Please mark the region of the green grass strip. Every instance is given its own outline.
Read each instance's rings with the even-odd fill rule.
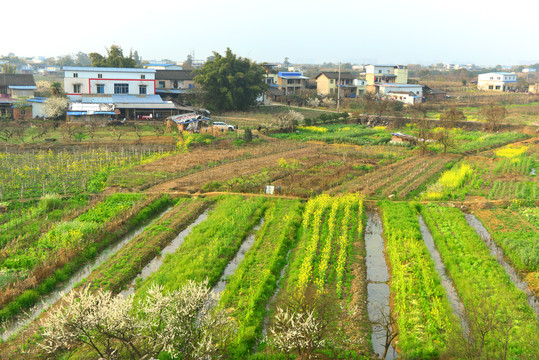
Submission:
[[[432,259],[423,241],[416,210],[408,203],[394,203],[386,201],[381,203],[384,232],[387,243],[386,251],[390,262],[392,275],[390,285],[394,310],[397,315],[397,322],[399,334],[398,345],[401,355],[405,358],[436,358],[444,351],[446,344],[446,335],[453,327],[455,323],[452,311]]]

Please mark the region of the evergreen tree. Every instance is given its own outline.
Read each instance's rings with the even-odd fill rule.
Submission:
[[[214,59],[206,62],[201,69],[196,70],[197,75],[194,80],[203,87],[205,103],[211,107],[220,110],[243,110],[255,104],[256,99],[266,90],[267,86],[263,80],[265,72],[263,68],[250,60],[245,58],[237,57],[228,47],[225,56],[221,56],[218,52],[214,52]]]

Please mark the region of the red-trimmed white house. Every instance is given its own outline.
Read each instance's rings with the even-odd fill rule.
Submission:
[[[70,101],[67,113],[67,121],[101,121],[115,119],[137,120],[162,119],[185,112],[186,108],[182,108],[169,101],[163,101],[156,91],[155,69],[129,68],[83,67],[64,67],[64,89]]]
[[[155,69],[127,68],[78,67],[64,67],[64,89],[67,95],[97,95],[101,94],[106,95],[151,95],[155,94]]]

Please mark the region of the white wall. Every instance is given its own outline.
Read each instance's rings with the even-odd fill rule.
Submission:
[[[80,94],[97,94],[97,85],[100,84],[104,85],[104,94],[109,95],[114,94],[114,85],[119,83],[128,84],[129,91],[128,94],[133,95],[139,95],[139,85],[146,85],[146,94],[155,94],[155,69],[119,69],[115,71],[111,69],[103,68],[70,68],[65,68],[64,83],[64,89],[67,94],[74,94],[74,85],[80,85]]]

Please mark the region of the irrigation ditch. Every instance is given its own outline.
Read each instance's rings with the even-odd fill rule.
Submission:
[[[385,349],[386,331],[382,325],[384,318],[390,317],[390,303],[389,274],[384,251],[384,240],[382,236],[383,230],[382,223],[379,214],[373,210],[367,211],[367,222],[365,230],[366,261],[367,273],[367,310],[369,318],[372,324],[372,331],[371,340],[374,352],[380,357],[384,357]],[[392,360],[397,357],[397,353],[390,344],[384,359],[388,360]]]

